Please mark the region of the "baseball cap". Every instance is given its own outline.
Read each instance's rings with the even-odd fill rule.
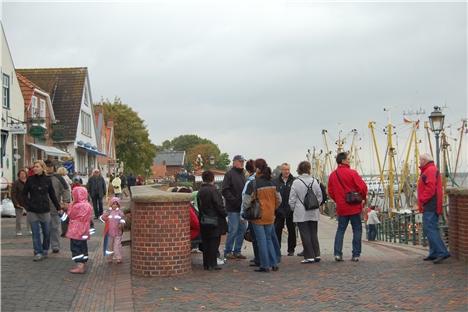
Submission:
[[[233,157],[233,161],[239,160],[240,161],[245,161],[245,158],[241,155],[236,155]]]

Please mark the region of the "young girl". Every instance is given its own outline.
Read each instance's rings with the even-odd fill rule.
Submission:
[[[110,256],[108,262],[112,261],[110,257],[113,254],[113,260],[117,263],[122,263],[122,238],[125,221],[123,212],[120,208],[120,199],[116,197],[113,197],[110,202],[111,207],[104,212],[102,216],[102,220],[106,223],[105,232],[106,230],[106,235],[109,239],[108,246],[109,244],[109,250],[105,250],[106,256]]]
[[[88,252],[87,241],[90,236],[90,221],[92,217],[92,207],[88,201],[88,193],[86,187],[78,186],[73,189],[72,193],[73,201],[67,211],[67,214],[69,219],[69,223],[66,237],[70,238],[70,247],[72,255],[72,258],[77,265],[73,268],[69,270],[70,273],[81,274],[85,273],[85,264],[88,259]]]

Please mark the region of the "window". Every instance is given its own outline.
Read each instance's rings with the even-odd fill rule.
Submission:
[[[10,107],[10,79],[8,75],[4,74],[3,73],[2,86],[3,84],[2,93],[2,98],[3,108],[5,108],[9,109]]]
[[[40,100],[40,104],[39,109],[40,107],[39,113],[39,117],[44,118],[46,117],[46,104],[45,100],[41,99]]]
[[[87,135],[85,136],[91,137],[91,115],[83,111],[81,113],[81,120],[82,134]]]
[[[84,95],[84,104],[87,106],[89,106],[88,95],[88,89],[86,84],[85,82]]]
[[[32,96],[31,107],[31,118],[37,118],[39,113],[38,108],[37,98],[36,96]]]

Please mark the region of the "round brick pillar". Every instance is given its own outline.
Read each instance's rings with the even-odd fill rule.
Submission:
[[[133,195],[131,234],[132,238],[131,249],[131,258],[132,274],[148,277],[153,276],[175,276],[191,272],[190,241],[190,228],[189,205],[191,194],[164,192],[148,186],[141,186],[132,188]]]
[[[457,259],[468,262],[468,189],[456,189],[455,188],[446,190],[449,197],[449,208],[448,212],[449,230],[449,247],[451,255]]]

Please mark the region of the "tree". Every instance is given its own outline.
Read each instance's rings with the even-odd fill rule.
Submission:
[[[144,122],[132,108],[122,102],[117,97],[112,104],[109,100],[103,101],[95,105],[102,105],[104,110],[104,114],[106,121],[110,119],[114,121],[114,130],[117,158],[124,162],[125,170],[131,172],[138,174],[145,174],[147,170],[151,167],[156,151],[156,147],[150,140],[147,128]]]
[[[225,170],[230,162],[228,153],[222,153],[217,145],[209,139],[199,137],[198,135],[190,134],[185,135],[181,135],[171,140],[165,140],[161,146],[157,146],[156,151],[169,150],[186,151],[186,161],[185,166],[187,170],[192,170],[196,159],[199,154],[201,155],[204,161],[204,169],[213,168]],[[212,155],[215,159],[215,165],[210,165],[210,158]]]

